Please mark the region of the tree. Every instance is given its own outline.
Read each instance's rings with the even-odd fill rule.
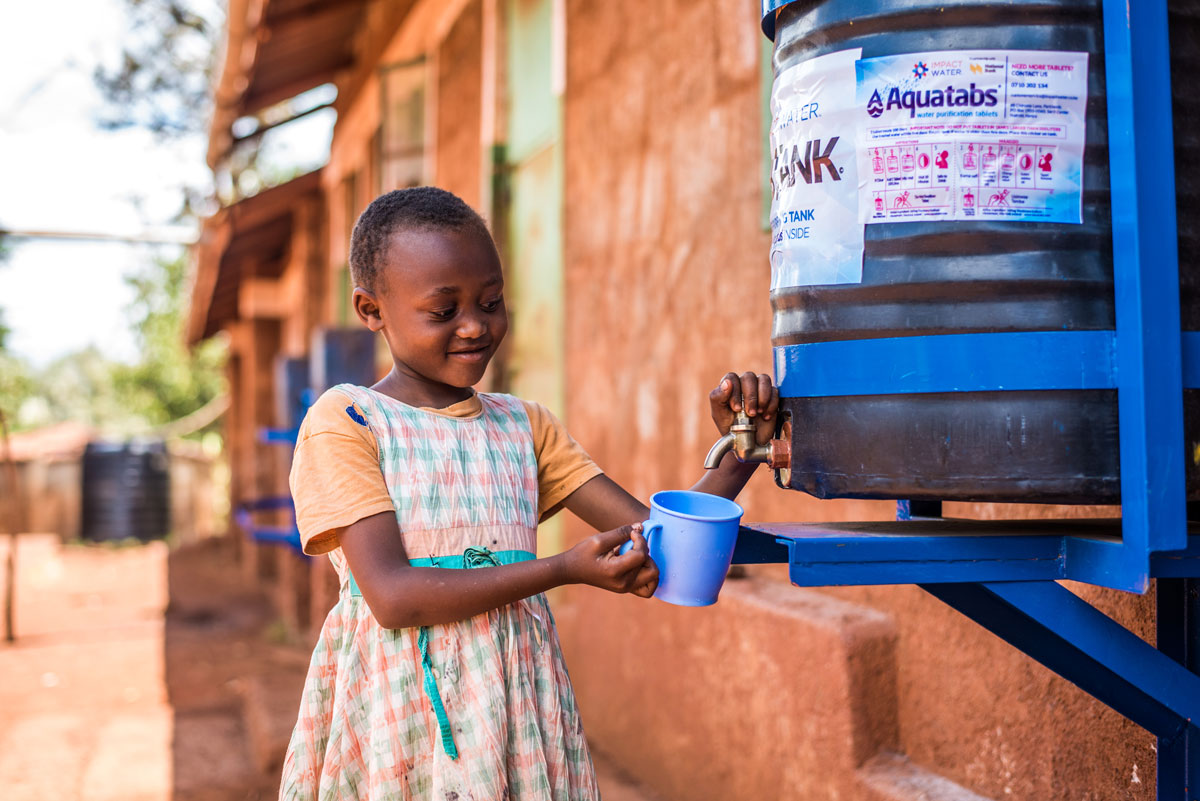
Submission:
[[[11,333],[11,329],[4,324],[3,309],[0,309],[0,356],[6,352],[7,338]],[[9,251],[8,252],[4,234],[0,232],[0,267],[7,260]]]
[[[206,134],[214,105],[210,93],[218,67],[219,39],[224,23],[223,5],[215,0],[125,0],[131,32],[117,63],[96,67],[93,77],[107,104],[96,120],[102,128],[142,127],[164,138]],[[308,169],[262,165],[263,134],[253,133],[238,141],[217,173],[220,200],[227,202],[283,182]],[[213,203],[212,193],[182,186],[183,201],[179,217],[188,220]],[[257,114],[258,129],[269,130],[271,124],[301,111],[289,99]]]
[[[211,109],[210,88],[216,64],[216,39],[222,26],[222,10],[219,4],[202,0],[126,0],[130,23],[130,33],[118,63],[108,67],[101,65],[94,71],[94,80],[109,103],[97,122],[107,128],[144,127],[160,135],[176,136],[204,132]]]
[[[124,0],[131,29],[118,64],[97,68],[93,77],[107,104],[99,123],[105,128],[142,127],[163,138],[204,134],[212,109],[210,90],[217,63],[218,39],[224,21],[223,4],[215,0]],[[187,261],[184,256],[174,259],[157,259],[127,280],[136,293],[129,310],[140,348],[140,360],[134,365],[112,364],[109,369],[110,383],[124,410],[151,425],[160,425],[192,413],[223,392],[224,343],[208,341],[189,352],[182,341],[187,299]],[[181,187],[180,219],[194,219],[197,203],[206,199],[194,187]]]
[[[82,350],[60,357],[30,377],[31,391],[19,410],[18,423],[25,427],[34,427],[72,420],[120,434],[137,433],[147,427],[130,410],[126,409],[114,388],[111,373],[114,364],[93,344]]]
[[[111,360],[94,346],[58,359],[37,372],[12,354],[0,351],[0,406],[6,410],[15,428],[28,428],[70,420],[82,421],[111,435],[140,435],[199,410],[225,391],[223,369],[226,348],[223,340],[214,338],[189,351],[183,340],[186,311],[186,257],[158,259],[127,279],[136,292],[129,309],[139,347],[139,359],[131,365]]]
[[[7,350],[0,349],[0,409],[4,410],[14,428],[20,424],[17,414],[27,399],[33,394],[34,386],[29,370],[25,363]]]
[[[15,425],[16,412],[32,390],[28,367],[7,349],[7,340],[12,331],[4,324],[3,309],[0,309],[0,409],[6,413],[11,425]],[[0,234],[0,267],[6,260],[9,254],[3,234]]]
[[[134,365],[112,365],[113,386],[124,407],[152,425],[160,425],[185,416],[201,408],[224,391],[223,368],[226,350],[224,340],[208,340],[189,350],[185,344],[183,331],[186,320],[188,291],[186,256],[173,259],[159,259],[140,272],[126,279],[135,291],[135,298],[129,308],[139,345],[140,360]]]

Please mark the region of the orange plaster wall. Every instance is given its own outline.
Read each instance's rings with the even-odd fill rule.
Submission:
[[[480,209],[482,154],[480,129],[482,104],[482,45],[482,5],[480,0],[471,0],[439,46],[437,58],[437,103],[435,185],[456,194],[474,208]]]
[[[1154,740],[1145,732],[914,587],[801,590],[788,586],[782,568],[769,566],[728,584],[717,607],[693,611],[571,587],[555,611],[587,728],[595,744],[667,798],[876,798],[874,765],[895,750],[911,759],[908,769],[993,799],[1153,799]],[[564,100],[567,417],[572,432],[614,479],[638,496],[694,483],[714,436],[705,395],[727,369],[771,371],[768,240],[763,226],[758,4],[750,0],[701,0],[685,3],[567,0],[567,87]],[[891,502],[824,502],[776,488],[762,470],[741,498],[749,520],[889,519],[895,512]],[[1153,637],[1151,599],[1083,587],[1080,592],[1144,637]],[[1009,515],[1014,509],[960,508],[956,514]],[[572,519],[569,542],[589,533]],[[887,798],[919,798],[910,787]]]

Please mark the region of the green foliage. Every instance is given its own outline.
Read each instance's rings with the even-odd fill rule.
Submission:
[[[224,392],[223,365],[226,351],[223,341],[208,341],[189,351],[183,341],[188,286],[186,257],[155,260],[128,280],[136,295],[128,310],[140,348],[135,364],[115,362],[95,347],[69,355],[37,371],[4,348],[9,331],[0,318],[0,406],[17,428],[29,428],[67,420],[83,421],[113,435],[138,434],[189,415]],[[225,4],[216,0],[124,0],[129,22],[119,61],[96,68],[93,77],[106,102],[97,123],[104,128],[144,127],[161,136],[203,135],[212,109],[210,92]],[[182,218],[190,217],[200,190],[181,186]],[[4,260],[4,241],[0,230],[0,265]],[[85,320],[66,324],[86,325]]]
[[[164,135],[183,135],[204,132],[211,107],[209,94],[216,58],[215,41],[221,29],[221,5],[208,0],[126,0],[129,26],[119,63],[96,68],[93,78],[108,102],[98,122],[103,127],[112,129],[139,126]]]
[[[126,408],[151,425],[159,425],[185,416],[199,409],[224,391],[223,368],[226,348],[222,340],[210,339],[189,351],[184,343],[183,330],[187,312],[188,285],[186,257],[173,260],[159,260],[149,268],[126,279],[135,291],[135,299],[129,308],[140,347],[140,360],[134,365],[114,365],[111,372],[113,385]]]
[[[198,410],[224,391],[225,344],[220,340],[209,340],[190,352],[182,340],[186,316],[187,268],[185,256],[172,260],[158,260],[128,279],[136,293],[129,310],[139,347],[139,359],[131,365],[111,360],[94,346],[61,358],[39,371],[34,371],[14,356],[0,351],[0,408],[4,408],[19,430],[70,420],[83,422],[114,436],[141,434]]]
[[[11,329],[4,324],[3,309],[0,309],[0,357],[5,353],[7,337],[11,334]],[[4,233],[0,233],[0,266],[7,260],[9,252],[6,245]],[[2,392],[4,367],[0,365],[0,392]],[[1,393],[0,398],[4,398]]]
[[[3,410],[11,428],[19,425],[17,414],[25,402],[34,393],[34,384],[28,368],[23,361],[0,347],[0,410]]]
[[[16,410],[33,389],[27,369],[23,362],[7,351],[7,339],[12,330],[4,324],[3,309],[0,309],[0,410],[4,411],[12,424]],[[0,233],[0,267],[6,261],[9,252],[6,246],[4,235]]]
[[[35,427],[70,420],[82,422],[117,433],[133,433],[143,428],[139,420],[125,411],[113,385],[111,377],[112,363],[94,345],[83,350],[59,358],[37,373],[29,375],[30,391],[18,408],[17,427]]]

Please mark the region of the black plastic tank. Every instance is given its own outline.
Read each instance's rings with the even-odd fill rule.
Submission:
[[[275,414],[276,424],[284,428],[297,428],[304,416],[308,406],[307,397],[309,395],[310,365],[308,358],[280,356],[275,363],[275,376],[274,380],[276,409]]]
[[[89,442],[83,455],[82,484],[82,535],[84,540],[99,542],[132,539],[144,541],[164,538],[170,530],[169,460],[165,444],[160,441],[117,443]]]
[[[774,346],[826,341],[945,334],[1114,329],[1114,310],[1103,26],[1100,0],[1005,0],[1001,3],[942,0],[798,0],[780,8],[775,19],[774,73],[831,52],[861,47],[863,58],[950,50],[1044,50],[1088,52],[1089,58],[1081,224],[990,221],[903,222],[865,225],[862,283],[788,288],[772,292]],[[1118,426],[1115,390],[953,393],[783,398],[783,408],[791,416],[794,459],[787,486],[821,497],[1113,504],[1120,502]],[[1196,265],[1200,252],[1197,123],[1200,112],[1190,80],[1200,60],[1200,1],[1169,3],[1176,176],[1183,329],[1197,330]],[[1187,441],[1198,441],[1197,392],[1184,392]],[[1198,467],[1188,459],[1188,498],[1200,496]]]

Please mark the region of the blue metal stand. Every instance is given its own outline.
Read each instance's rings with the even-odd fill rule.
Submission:
[[[1183,410],[1183,388],[1200,388],[1200,334],[1181,331],[1167,0],[1102,0],[1112,213],[1115,331],[1053,331],[820,342],[775,349],[776,382],[785,396],[798,397],[1007,390],[1117,389],[1120,433],[1121,521],[939,521],[940,509],[901,502],[897,522],[829,525],[767,524],[743,527],[734,557],[735,564],[787,562],[792,582],[800,586],[915,583],[1158,736],[1158,799],[1198,801],[1200,792],[1200,533],[1187,528]],[[1055,582],[1063,578],[1143,593],[1157,579],[1157,649]],[[775,11],[793,0],[763,0],[763,31],[773,39]]]
[[[1200,581],[1193,579],[1160,579],[1157,584],[1157,642],[1159,650],[1195,675],[1200,674]],[[1173,739],[1159,737],[1157,751],[1157,786],[1159,799],[1185,799],[1195,801],[1200,795],[1200,736],[1194,723],[1179,736]]]
[[[914,519],[906,521],[825,524],[773,523],[743,525],[734,555],[734,564],[788,563],[791,582],[802,587],[862,585],[1055,581],[1065,579],[1085,581],[1096,572],[1097,555],[1122,549],[1120,521],[1096,520],[977,521],[940,519]],[[1200,529],[1188,538],[1185,549],[1152,553],[1147,575],[1156,578],[1187,578],[1200,576]]]
[[[247,501],[239,505],[235,513],[235,522],[256,542],[286,545],[300,555],[304,555],[299,532],[295,520],[294,502],[290,496],[272,496]],[[292,514],[292,525],[285,527],[278,527],[255,525],[254,514],[257,512],[287,510]]]
[[[235,512],[235,521],[255,542],[281,544],[286,546],[301,556],[307,556],[303,551],[300,534],[296,523],[294,501],[290,495],[261,497],[242,503]],[[283,445],[294,448],[299,434],[299,423],[315,400],[315,393],[306,388],[300,395],[296,410],[296,426],[292,428],[261,428],[258,433],[260,443],[271,445]],[[286,510],[291,511],[291,525],[287,527],[260,526],[254,523],[254,512]]]

